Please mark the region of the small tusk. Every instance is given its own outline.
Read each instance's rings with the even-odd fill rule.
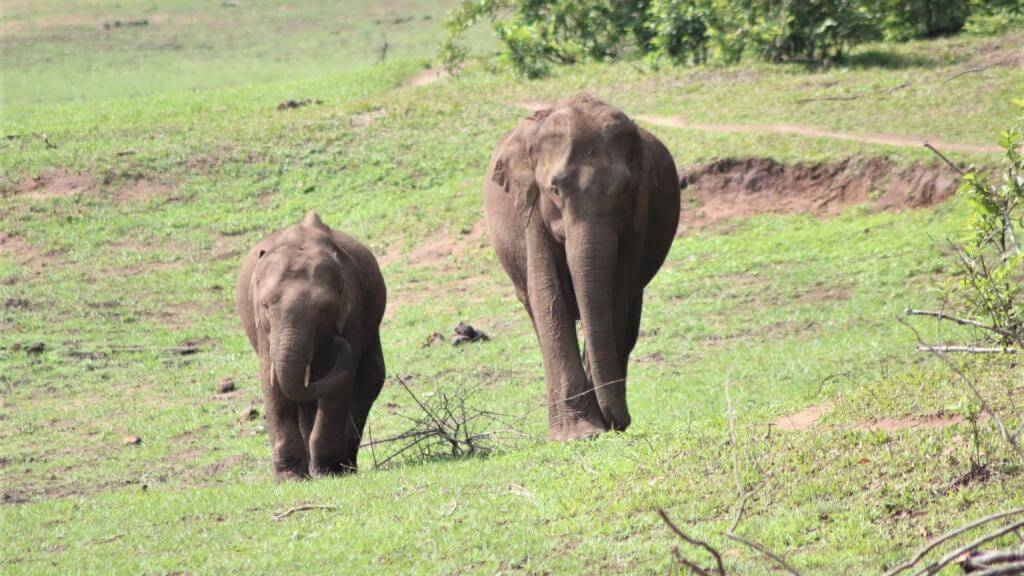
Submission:
[[[307,364],[306,370],[305,373],[305,387],[308,388],[310,383],[310,364]]]
[[[271,387],[276,387],[276,375],[275,364],[272,360],[271,367]]]

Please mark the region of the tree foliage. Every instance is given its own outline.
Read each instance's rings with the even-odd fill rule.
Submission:
[[[487,21],[503,47],[496,61],[530,77],[543,75],[552,64],[568,64],[588,60],[602,61],[628,54],[643,55],[655,62],[665,60],[678,64],[714,62],[733,63],[748,55],[771,61],[804,60],[827,62],[839,59],[858,43],[882,39],[901,40],[932,37],[959,32],[974,13],[981,19],[975,27],[997,27],[999,22],[1019,20],[1023,0],[464,0],[446,20],[448,35],[440,54],[447,67],[456,68],[468,54],[460,41],[467,30],[478,22]]]

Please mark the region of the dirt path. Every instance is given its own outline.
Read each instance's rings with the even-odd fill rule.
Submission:
[[[691,123],[678,116],[660,116],[640,115],[635,118],[646,123],[669,127],[695,129],[704,131],[724,133],[783,134],[851,141],[873,144],[906,147],[921,147],[926,141],[943,151],[979,153],[1000,152],[1000,148],[996,146],[959,143],[924,136],[881,133],[850,133],[809,126],[790,124],[713,124]]]
[[[635,119],[659,126],[699,130],[703,131],[721,133],[783,134],[861,142],[871,144],[907,147],[921,147],[926,141],[944,151],[976,153],[1000,152],[1000,148],[996,146],[952,142],[923,136],[882,133],[855,133],[836,131],[818,127],[794,124],[711,124],[690,122],[680,116],[636,115]],[[532,111],[550,107],[550,103],[539,101],[525,101],[514,104],[519,108]]]

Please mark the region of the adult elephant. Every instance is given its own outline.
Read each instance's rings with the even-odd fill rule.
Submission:
[[[625,430],[631,422],[626,400],[627,361],[638,336],[645,289],[667,256],[678,226],[680,203],[679,181],[674,161],[663,144],[618,109],[588,95],[578,95],[521,120],[514,130],[504,136],[493,154],[484,188],[484,205],[489,232],[499,259],[532,320],[543,356],[549,416],[549,436],[557,441],[589,437],[611,429]],[[581,319],[585,343],[582,359],[575,329]]]
[[[250,344],[259,357],[261,383],[275,475],[279,480],[355,471],[360,440],[369,411],[383,385],[385,374],[379,331],[386,300],[386,288],[376,260],[370,251],[354,238],[326,226],[315,212],[309,212],[301,222],[270,234],[251,249],[242,266],[237,283],[237,307]]]

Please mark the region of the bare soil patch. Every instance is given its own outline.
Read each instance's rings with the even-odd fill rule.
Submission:
[[[850,133],[812,126],[795,124],[716,124],[691,122],[680,116],[637,115],[636,119],[655,125],[712,132],[795,135],[808,137],[825,138],[882,145],[919,148],[927,141],[944,151],[950,151],[976,153],[998,153],[1001,149],[996,146],[953,142],[939,139],[924,135],[908,135],[877,132],[863,133]]]
[[[113,189],[112,196],[115,202],[122,207],[128,207],[132,205],[146,202],[154,198],[159,198],[169,201],[173,199],[174,186],[170,184],[156,180],[140,177],[131,180]]]
[[[174,184],[139,174],[125,174],[123,178],[109,175],[100,180],[87,172],[79,172],[63,169],[47,169],[32,177],[27,177],[2,191],[4,195],[15,195],[34,200],[44,200],[56,198],[66,198],[86,194],[97,194],[110,199],[122,207],[154,198],[173,199]]]
[[[48,169],[33,177],[27,177],[13,187],[13,194],[20,195],[37,200],[68,197],[90,190],[96,184],[94,179],[89,173],[80,173],[62,169]]]
[[[405,81],[405,85],[413,87],[428,85],[438,81],[451,75],[448,71],[442,68],[428,68],[420,71],[410,77]]]
[[[723,133],[743,133],[793,135],[808,137],[825,138],[891,146],[920,148],[927,141],[944,151],[979,153],[997,153],[1002,150],[998,146],[947,141],[926,135],[912,135],[877,132],[857,133],[839,131],[821,127],[797,124],[761,124],[709,123],[693,122],[681,116],[635,115],[636,120],[659,126]],[[530,100],[513,103],[516,107],[532,112],[551,107],[552,103],[541,100]]]
[[[484,248],[487,244],[485,220],[479,220],[467,231],[455,236],[446,229],[440,229],[407,252],[402,252],[402,242],[397,242],[389,247],[379,259],[381,266],[388,267],[404,261],[411,268],[430,271],[445,277],[443,282],[425,281],[404,285],[401,290],[389,291],[387,308],[384,317],[391,317],[396,309],[406,305],[412,305],[432,299],[444,299],[457,295],[462,302],[476,302],[484,297],[479,294],[486,282],[486,277],[480,275],[458,276],[457,264],[459,259],[472,250]]]
[[[910,415],[899,417],[873,419],[853,425],[841,425],[840,428],[858,431],[878,431],[891,432],[905,430],[918,430],[939,429],[957,425],[967,421],[964,417],[956,414],[938,413],[925,415]],[[773,420],[771,425],[776,428],[782,430],[808,431],[816,427],[822,416],[834,407],[830,401],[822,404],[812,406],[791,414],[780,416]]]
[[[832,408],[832,403],[825,403],[823,404],[811,406],[792,414],[784,415],[778,417],[770,423],[776,428],[782,430],[793,430],[804,431],[815,427],[823,415]]]
[[[779,339],[788,337],[801,338],[810,337],[818,333],[820,326],[814,321],[778,321],[761,327],[753,328],[730,334],[713,334],[701,340],[701,345],[716,348],[730,346],[740,342],[750,342],[768,339]]]
[[[59,265],[61,260],[58,254],[52,251],[45,253],[38,249],[21,236],[12,236],[0,231],[0,252],[18,264],[27,268],[32,276],[38,275],[47,269]]]
[[[378,119],[386,116],[387,112],[383,109],[375,109],[375,110],[363,112],[355,116],[351,121],[352,126],[359,128],[365,128],[371,125]]]
[[[405,254],[402,250],[402,242],[397,242],[389,247],[379,259],[382,266],[388,266],[397,262],[406,261],[410,266],[423,269],[448,270],[453,260],[462,255],[470,249],[483,247],[486,243],[486,225],[484,220],[479,220],[467,231],[456,236],[446,229],[440,229]]]
[[[837,162],[784,164],[768,158],[731,158],[682,168],[680,177],[684,200],[681,218],[681,232],[704,228],[724,221],[768,213],[782,214],[805,213],[817,215],[834,215],[854,205],[869,204],[873,210],[896,211],[928,207],[948,199],[955,193],[957,178],[947,167],[936,164],[917,163],[911,166],[901,167],[887,158],[877,157],[868,158],[853,157]]]
[[[962,416],[949,414],[933,414],[920,416],[914,415],[896,418],[883,418],[869,421],[855,425],[851,429],[862,431],[897,431],[909,429],[939,429],[959,424],[966,421]]]
[[[486,227],[482,220],[475,223],[468,233],[453,237],[447,230],[441,230],[414,248],[406,257],[412,266],[423,268],[445,268],[451,259],[462,254],[475,245],[480,244],[485,235]]]
[[[384,317],[389,318],[393,316],[396,310],[406,306],[414,305],[429,301],[438,301],[454,297],[463,303],[476,303],[483,300],[484,296],[480,292],[487,279],[481,276],[469,276],[443,283],[427,281],[404,285],[400,290],[389,291],[387,304]]]

